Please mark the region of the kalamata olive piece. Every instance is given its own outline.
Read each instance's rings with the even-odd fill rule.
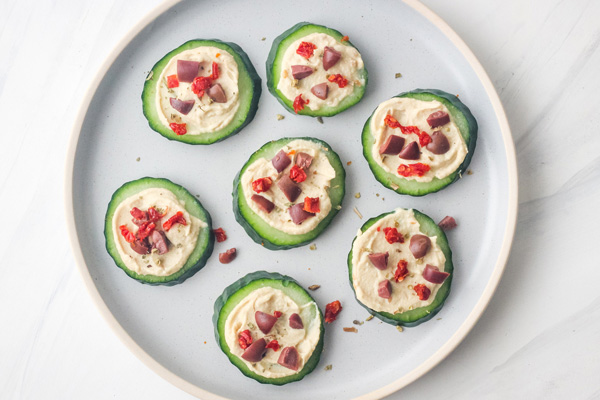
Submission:
[[[405,142],[405,139],[399,136],[395,135],[390,135],[384,142],[380,147],[379,152],[381,154],[391,155],[395,155],[399,154],[403,147]]]
[[[281,352],[280,356],[278,360],[278,364],[290,369],[294,370],[298,370],[298,365],[299,355],[297,349],[291,346],[289,347],[285,347]]]
[[[311,67],[304,65],[293,65],[292,67],[291,65],[292,74],[293,78],[299,80],[300,80],[309,76],[313,73],[313,71]]]
[[[275,169],[279,172],[283,171],[291,162],[291,160],[284,150],[280,150],[275,156],[272,160],[272,164]]]
[[[311,92],[318,98],[322,100],[326,100],[328,96],[328,92],[329,88],[326,82],[315,85],[311,88]]]
[[[245,350],[241,357],[245,360],[249,362],[253,363],[261,361],[264,356],[266,352],[266,342],[264,338],[262,338],[255,341],[249,346]]]
[[[416,259],[420,259],[426,255],[431,245],[431,241],[429,237],[421,234],[418,234],[411,237],[410,241],[409,248],[413,255]]]
[[[427,144],[426,148],[433,153],[438,155],[446,153],[450,148],[450,144],[447,138],[443,133],[439,131],[434,131],[431,136],[432,141],[428,144]]]
[[[324,49],[323,58],[323,66],[326,71],[335,65],[339,61],[341,57],[341,53],[334,49],[330,47],[326,46]]]
[[[134,242],[130,243],[130,247],[137,253],[143,255],[148,254],[150,253],[150,249],[145,240],[141,240],[137,239]]]
[[[293,313],[289,318],[289,324],[292,329],[302,329],[304,326],[301,318],[298,313]]]
[[[450,122],[450,118],[447,112],[443,111],[436,111],[428,116],[427,121],[431,128],[433,128],[444,125]]]
[[[252,195],[251,200],[255,202],[259,208],[268,213],[269,213],[273,210],[275,206],[274,203],[262,196],[256,194]]]
[[[386,279],[386,280],[381,281],[378,285],[378,293],[379,297],[386,299],[390,299],[391,297],[391,293],[392,289],[390,281]]]
[[[368,257],[370,261],[373,265],[376,268],[380,270],[385,270],[387,267],[389,254],[390,253],[387,252],[383,253],[372,253],[368,255]]]
[[[418,145],[416,141],[413,141],[407,145],[400,151],[399,156],[400,158],[408,160],[418,160],[420,157],[420,150]]]
[[[302,192],[301,188],[294,183],[289,177],[288,175],[284,175],[276,184],[290,202],[294,202]]]
[[[255,317],[256,323],[259,328],[264,334],[268,334],[278,319],[274,316],[260,311],[255,311]]]

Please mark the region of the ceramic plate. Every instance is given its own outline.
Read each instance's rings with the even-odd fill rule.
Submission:
[[[475,324],[496,288],[507,258],[515,226],[517,201],[516,167],[513,144],[504,112],[490,81],[474,56],[450,28],[420,3],[379,0],[357,2],[306,0],[295,6],[276,0],[252,2],[233,0],[225,2],[190,1],[165,3],[140,22],[112,53],[92,83],[80,111],[72,137],[66,172],[66,209],[72,244],[84,281],[104,317],[131,350],[159,374],[186,391],[204,399],[318,399],[379,398],[401,388],[428,371],[452,351]],[[214,301],[228,284],[257,269],[289,274],[305,286],[319,284],[322,288],[312,293],[323,310],[326,303],[339,299],[345,308],[336,322],[326,327],[325,348],[318,368],[304,380],[281,387],[260,384],[243,376],[227,359],[215,341],[211,319]],[[398,207],[419,209],[438,221],[448,214],[456,218],[460,226],[449,234],[455,268],[452,291],[442,311],[433,320],[400,333],[392,326],[375,319],[358,326],[358,333],[343,332],[355,320],[364,321],[368,314],[356,301],[347,278],[346,257],[358,228],[369,218]],[[249,156],[266,142],[280,137],[312,135],[328,142],[340,156],[347,171],[347,192],[342,211],[310,250],[308,246],[286,251],[270,251],[253,242],[236,222],[232,210],[232,181]],[[217,38],[239,44],[246,51],[263,80],[263,92],[255,120],[237,135],[211,146],[195,146],[169,141],[150,129],[142,113],[141,94],[147,71],[166,53],[193,38]],[[439,88],[459,96],[479,121],[479,138],[468,176],[438,193],[419,198],[399,195],[381,186],[372,175],[362,154],[360,137],[364,122],[380,102],[413,88]],[[128,278],[106,253],[103,230],[105,210],[112,194],[122,183],[145,176],[165,177],[188,188],[212,214],[215,227],[224,227],[230,239],[218,245],[203,270],[182,284],[172,287],[150,287]],[[265,61],[274,37],[301,20],[330,26],[349,36],[362,55],[370,75],[364,99],[350,110],[319,123],[316,119],[291,115],[266,90]],[[231,247],[237,247],[239,257],[230,265],[219,264],[217,253]],[[364,217],[360,219],[352,208],[356,207]]]

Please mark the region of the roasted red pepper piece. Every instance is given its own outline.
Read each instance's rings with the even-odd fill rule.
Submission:
[[[335,75],[330,75],[328,78],[329,81],[332,82],[336,83],[340,88],[343,88],[347,86],[348,82],[348,80],[340,74],[333,74]]]
[[[430,166],[426,164],[420,163],[410,164],[408,165],[402,164],[399,166],[397,171],[399,175],[406,177],[413,176],[415,175],[420,177],[430,170]]]
[[[277,340],[272,340],[267,344],[265,348],[268,349],[273,349],[276,353],[280,348],[280,346]]]
[[[212,63],[211,79],[214,80],[218,79],[219,77],[219,68],[217,63],[215,62]]]
[[[281,317],[282,315],[283,314],[279,311],[274,311],[273,315],[277,318]]]
[[[154,222],[144,222],[139,228],[137,234],[137,239],[142,240],[148,237],[152,232],[155,229],[156,225]]]
[[[169,231],[172,227],[173,225],[178,223],[183,225],[187,225],[187,223],[183,214],[180,210],[177,213],[170,218],[164,223],[163,224],[163,228],[165,231]]]
[[[404,279],[408,274],[409,273],[407,268],[408,264],[406,260],[400,260],[397,265],[397,269],[394,273],[394,280],[397,282],[403,281]]]
[[[170,123],[169,126],[177,135],[185,135],[187,132],[187,127],[185,123],[180,124],[174,123]]]
[[[390,115],[386,115],[384,119],[384,123],[389,127],[393,129],[399,128],[403,134],[416,134],[419,138],[419,142],[422,147],[426,146],[428,144],[432,142],[431,136],[425,132],[420,130],[417,126],[404,126],[399,123],[394,117]]]
[[[166,215],[166,210],[164,213],[160,214],[154,207],[150,207],[148,210],[148,217],[149,221],[154,222],[158,221],[159,220]]]
[[[320,212],[320,200],[317,196],[316,198],[305,197],[304,202],[303,210],[314,214]]]
[[[239,338],[238,341],[241,348],[242,349],[246,349],[253,341],[251,334],[249,330],[244,330],[239,334]]]
[[[386,241],[391,244],[399,242],[400,243],[404,243],[404,237],[400,234],[396,228],[388,227],[387,227],[383,229],[385,236]]]
[[[293,106],[295,112],[297,113],[302,110],[303,110],[305,105],[309,103],[309,99],[305,100],[303,99],[301,94],[294,99]]]
[[[339,300],[330,303],[326,305],[325,316],[325,322],[330,323],[336,320],[338,314],[341,312],[342,308],[341,304]]]
[[[208,77],[195,77],[190,87],[193,93],[197,94],[200,99],[204,94],[206,90],[210,88],[211,84],[211,79]]]
[[[419,285],[414,286],[414,290],[417,294],[420,300],[427,300],[430,296],[431,292],[430,290],[426,285],[422,284],[417,284]]]
[[[223,253],[219,253],[219,261],[224,264],[228,264],[229,263],[235,259],[237,254],[236,248],[232,248],[227,250]]]
[[[314,51],[317,47],[315,44],[308,42],[301,42],[301,43],[296,51],[296,53],[305,58],[308,59],[313,55]]]
[[[179,85],[179,81],[177,75],[174,74],[174,75],[167,76],[167,87],[170,88],[178,87]]]
[[[345,37],[344,35],[340,41],[342,42],[349,41],[349,36],[345,35]]]
[[[226,233],[223,228],[219,228],[212,231],[214,232],[217,242],[224,242],[227,238],[227,237]]]
[[[128,243],[132,243],[136,240],[135,236],[125,225],[121,225],[119,228],[122,235]]]
[[[257,193],[265,192],[269,190],[272,184],[272,179],[268,177],[264,177],[266,178],[259,178],[252,182],[252,186],[253,190]]]
[[[302,182],[306,180],[307,176],[304,170],[297,165],[295,165],[291,168],[289,176],[291,180],[297,183],[298,183]]]
[[[146,220],[148,219],[148,215],[143,211],[136,207],[134,207],[130,212],[130,213],[135,219],[140,220]]]

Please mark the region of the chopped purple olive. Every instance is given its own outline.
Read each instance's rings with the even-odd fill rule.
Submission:
[[[381,154],[391,155],[395,155],[399,154],[403,147],[405,142],[405,139],[399,136],[395,135],[390,135],[386,140],[380,147],[379,152]]]
[[[187,100],[185,101],[174,98],[170,98],[170,103],[173,108],[180,113],[184,115],[187,115],[192,109],[194,105],[195,101],[196,100]]]
[[[259,208],[268,213],[272,212],[275,206],[274,203],[267,199],[262,196],[254,194],[253,196],[252,194],[251,200],[255,202]]]
[[[300,80],[309,76],[313,73],[313,71],[311,67],[304,65],[295,65],[291,66],[292,75],[294,79]]]
[[[328,92],[329,88],[327,83],[323,82],[314,86],[311,88],[311,92],[318,98],[322,100],[326,100],[328,96]]]
[[[391,295],[392,289],[390,281],[386,279],[386,280],[381,281],[378,285],[378,293],[379,297],[386,299],[390,299]]]
[[[158,230],[154,230],[149,237],[149,240],[152,246],[152,249],[157,249],[160,255],[164,254],[168,252],[168,248],[167,239],[164,232]]]
[[[308,212],[303,209],[303,203],[298,203],[289,208],[289,213],[292,220],[296,225],[300,225],[303,222],[309,218],[313,217],[315,214]]]
[[[407,160],[418,160],[420,157],[420,150],[418,145],[416,141],[413,141],[407,145],[400,151],[399,156],[401,158]]]
[[[266,352],[266,342],[264,338],[262,338],[255,341],[249,346],[245,350],[241,357],[245,360],[249,362],[254,363],[261,361],[264,356]]]
[[[279,188],[290,202],[294,202],[298,197],[301,193],[301,188],[294,183],[286,174],[276,183]]]
[[[199,66],[200,68],[200,63],[195,61],[183,60],[177,60],[177,77],[180,82],[186,82],[191,83],[198,74]]]
[[[432,141],[428,144],[427,144],[426,148],[433,153],[438,155],[446,153],[450,148],[450,144],[446,136],[440,131],[434,131],[431,136]]]
[[[272,164],[273,166],[277,171],[278,172],[282,172],[291,162],[291,160],[284,150],[280,150],[274,157],[272,160]]]
[[[427,121],[431,128],[433,128],[441,126],[446,124],[450,122],[450,118],[447,112],[443,111],[436,111],[428,116]]]
[[[219,83],[213,85],[208,89],[207,94],[211,100],[212,100],[217,103],[225,103],[227,102],[227,98],[225,93],[222,87]]]
[[[429,237],[424,235],[417,234],[411,237],[410,241],[409,248],[411,252],[416,259],[420,259],[426,255],[431,245],[431,241]]]
[[[297,371],[298,369],[298,365],[299,355],[297,349],[294,347],[290,346],[286,347],[282,350],[278,360],[278,364],[290,369]]]
[[[450,274],[446,272],[440,271],[438,267],[427,264],[423,272],[423,278],[428,281],[432,283],[439,284],[443,283]]]
[[[456,220],[452,217],[451,216],[447,216],[441,220],[438,224],[438,225],[442,230],[447,231],[456,228],[457,226]]]
[[[264,334],[268,334],[278,319],[274,316],[260,311],[255,311],[255,317],[256,323],[258,327]]]
[[[137,239],[134,242],[130,243],[131,248],[137,253],[143,255],[148,254],[150,253],[150,249],[145,240],[141,240]]]
[[[295,164],[306,171],[309,169],[312,163],[313,157],[308,154],[302,152],[298,152],[296,155]]]
[[[303,329],[304,327],[301,317],[297,313],[293,313],[289,318],[289,324],[292,329]]]
[[[389,255],[388,251],[384,253],[372,253],[368,255],[368,257],[370,261],[373,265],[376,268],[380,270],[385,270],[387,267]]]
[[[336,50],[330,47],[326,46],[324,49],[323,58],[323,66],[326,71],[328,70],[336,64],[340,59],[342,54]]]

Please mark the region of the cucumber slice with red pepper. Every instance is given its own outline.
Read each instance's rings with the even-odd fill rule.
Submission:
[[[109,203],[105,218],[105,225],[104,234],[106,242],[106,249],[117,265],[130,277],[142,283],[152,285],[163,285],[170,286],[181,283],[196,273],[205,265],[213,250],[214,242],[211,216],[198,200],[183,187],[163,178],[144,177],[124,184],[114,193]],[[113,217],[119,205],[128,198],[140,192],[154,188],[161,188],[166,189],[173,193],[179,201],[185,204],[185,209],[188,213],[206,223],[208,227],[200,228],[195,247],[182,268],[169,276],[162,276],[147,274],[140,274],[128,268],[123,261],[117,248],[113,226]]]
[[[235,178],[233,186],[233,204],[234,214],[237,221],[254,241],[271,250],[282,250],[305,245],[321,234],[331,222],[340,209],[345,192],[345,171],[339,157],[328,144],[318,139],[306,137],[298,138],[284,138],[266,143],[249,158]],[[295,235],[286,233],[271,226],[250,208],[247,202],[241,182],[241,177],[250,165],[258,159],[263,158],[270,160],[288,143],[298,139],[310,141],[319,144],[336,173],[335,178],[331,180],[329,189],[327,189],[332,206],[328,214],[314,229],[307,233]]]
[[[267,86],[269,90],[275,97],[288,111],[301,115],[306,115],[314,117],[328,117],[333,116],[349,108],[359,102],[362,98],[364,94],[368,80],[368,74],[366,66],[357,71],[356,80],[364,81],[360,85],[355,82],[350,82],[354,87],[353,91],[335,106],[323,106],[313,111],[309,106],[295,112],[294,103],[294,99],[287,98],[278,88],[282,72],[282,63],[284,55],[291,44],[300,39],[313,33],[322,33],[330,36],[342,45],[355,47],[347,38],[338,31],[327,27],[306,22],[302,22],[295,25],[278,36],[274,41],[270,50],[266,64],[267,76]],[[304,96],[306,98],[311,88],[308,87]],[[335,85],[335,83],[327,83],[330,85]],[[332,74],[336,73],[332,68]]]
[[[441,309],[450,292],[453,275],[452,253],[446,236],[443,230],[428,216],[418,211],[413,209],[414,216],[420,226],[419,230],[424,235],[431,237],[437,236],[436,243],[442,251],[446,259],[443,272],[450,273],[439,288],[432,303],[427,306],[401,312],[397,313],[391,313],[372,309],[359,301],[355,294],[358,302],[374,316],[389,324],[410,327],[416,326],[434,317]],[[355,291],[353,279],[353,250],[355,238],[352,243],[351,250],[347,259],[349,277],[351,288]],[[363,233],[381,219],[386,216],[395,212],[391,211],[370,219],[360,228]]]
[[[319,361],[323,347],[324,328],[322,314],[312,297],[291,277],[275,273],[271,273],[264,271],[258,271],[247,275],[227,287],[216,300],[214,306],[213,322],[216,341],[232,363],[245,375],[263,384],[282,385],[302,379],[316,367]],[[251,370],[243,359],[233,353],[226,340],[226,322],[229,316],[238,304],[255,291],[264,288],[271,288],[282,291],[286,295],[294,302],[303,309],[301,316],[303,323],[303,329],[318,329],[319,338],[315,348],[302,367],[297,372],[287,376],[272,378],[265,377]],[[253,340],[259,340],[258,335]],[[279,348],[278,352],[284,350]]]
[[[207,145],[223,140],[237,133],[252,121],[257,110],[261,91],[261,80],[246,53],[236,43],[226,42],[215,39],[208,40],[196,39],[187,42],[168,53],[154,65],[147,78],[142,92],[143,112],[151,128],[168,139],[191,144]],[[157,106],[157,85],[165,84],[158,79],[172,58],[185,51],[206,46],[218,48],[232,55],[237,65],[239,75],[238,80],[239,106],[230,122],[216,131],[197,134],[193,135],[189,134],[177,135],[173,129],[162,121]]]
[[[373,115],[366,121],[362,133],[363,154],[367,161],[376,179],[386,187],[399,193],[415,196],[422,196],[442,189],[461,178],[470,163],[475,149],[478,130],[478,124],[469,109],[455,96],[440,90],[432,89],[418,89],[400,94],[394,97],[404,97],[424,101],[431,101],[436,100],[440,102],[448,109],[450,116],[459,129],[460,133],[466,144],[468,151],[464,160],[458,167],[443,179],[435,177],[429,182],[419,182],[407,179],[395,173],[391,173],[383,169],[373,157],[372,148],[375,142],[375,138],[371,131],[371,122]]]

